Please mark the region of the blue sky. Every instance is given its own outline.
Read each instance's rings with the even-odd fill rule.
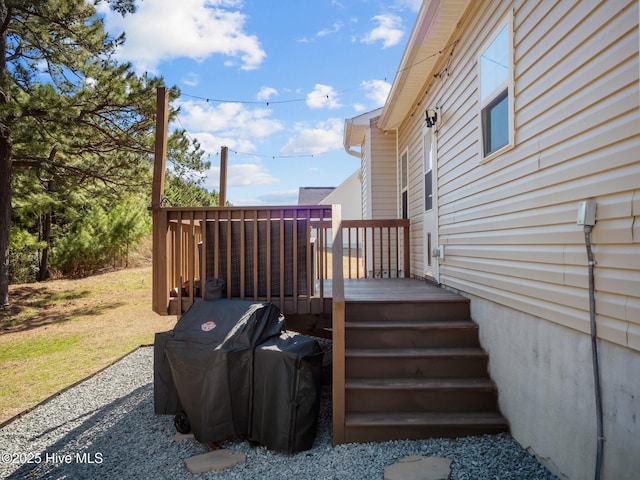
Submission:
[[[138,13],[124,17],[103,10],[108,31],[114,35],[125,32],[127,41],[117,54],[121,59],[132,62],[138,72],[148,72],[163,76],[168,85],[177,85],[183,93],[178,103],[181,111],[176,127],[184,127],[190,135],[200,141],[212,164],[205,180],[206,188],[219,190],[220,147],[229,147],[227,200],[235,205],[296,204],[299,186],[337,186],[359,168],[359,160],[345,152],[342,145],[344,120],[383,106],[422,0],[179,0],[144,0],[138,3]]]

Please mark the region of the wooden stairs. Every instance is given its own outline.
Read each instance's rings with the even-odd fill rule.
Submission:
[[[487,376],[488,354],[479,346],[478,325],[471,320],[469,300],[461,296],[439,289],[441,293],[421,300],[391,299],[345,300],[344,437],[345,443],[440,437],[452,437],[508,431],[508,423],[498,410],[496,384]]]

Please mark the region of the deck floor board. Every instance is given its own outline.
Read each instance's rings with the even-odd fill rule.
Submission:
[[[345,302],[394,302],[455,301],[465,300],[462,296],[422,280],[406,278],[391,278],[377,279],[345,279],[344,284]],[[325,297],[331,297],[331,280],[324,280],[324,293]]]

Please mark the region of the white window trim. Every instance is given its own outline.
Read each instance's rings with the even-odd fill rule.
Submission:
[[[407,192],[407,218],[410,218],[408,201],[409,197],[409,186],[410,182],[409,167],[409,162],[408,147],[405,148],[400,155],[398,162],[398,168],[399,174],[398,178],[399,194],[399,218],[402,218],[403,208],[402,202],[402,198],[405,191]],[[406,156],[407,166],[406,164],[407,181],[406,186],[403,186],[402,181],[402,159]]]
[[[428,168],[427,163],[429,156],[433,163],[435,155],[434,148],[434,138],[435,136],[431,128],[423,127],[422,132],[422,140],[423,162],[423,171],[422,180],[424,184],[424,177],[430,169],[433,175],[434,166],[432,165]],[[436,195],[435,188],[432,191],[432,208],[428,210],[426,208],[426,197],[427,193],[425,189],[424,195],[423,208],[425,212],[433,211],[435,207],[435,193]],[[425,148],[426,140],[429,135],[429,151]],[[433,184],[433,176],[432,178],[432,186]]]
[[[515,102],[514,77],[514,43],[513,20],[513,11],[510,9],[506,16],[497,25],[490,36],[481,47],[477,56],[478,82],[478,104],[479,144],[480,164],[488,162],[510,150],[515,147],[515,129],[514,106]],[[506,24],[509,30],[509,75],[507,80],[508,96],[509,141],[506,145],[486,156],[484,154],[484,147],[482,114],[483,108],[494,100],[497,95],[492,95],[488,100],[483,103],[481,96],[481,90],[480,86],[481,78],[481,66],[480,57],[495,39]]]

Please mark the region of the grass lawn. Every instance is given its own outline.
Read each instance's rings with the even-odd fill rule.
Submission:
[[[176,316],[160,316],[151,311],[151,266],[111,272],[78,280],[56,280],[40,283],[10,286],[11,308],[0,313],[0,423],[33,406],[66,387],[100,370],[140,345],[153,343],[154,333],[169,330],[175,325]]]

